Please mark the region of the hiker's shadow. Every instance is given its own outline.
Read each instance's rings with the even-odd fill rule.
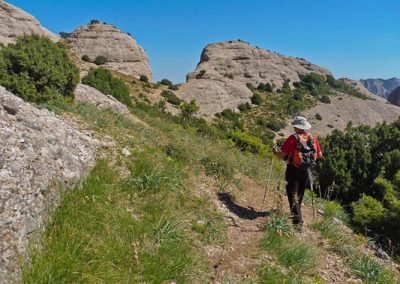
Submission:
[[[223,203],[224,203],[228,210],[238,216],[239,218],[244,219],[253,220],[257,218],[262,217],[268,216],[271,212],[265,211],[260,212],[249,206],[250,207],[243,207],[234,203],[231,197],[228,193],[218,193],[218,199]]]

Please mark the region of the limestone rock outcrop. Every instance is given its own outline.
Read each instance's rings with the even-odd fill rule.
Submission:
[[[95,163],[95,152],[99,142],[74,128],[49,111],[36,109],[0,86],[0,253],[0,283],[7,283],[14,279],[18,279],[20,275],[20,259],[27,260],[28,236],[43,224],[46,208],[58,198],[59,185],[67,186],[81,179]]]
[[[398,87],[394,90],[392,91],[388,97],[388,101],[397,106],[400,106],[400,86]]]
[[[187,75],[187,82],[200,77],[208,79],[217,79],[225,77],[229,77],[236,81],[243,83],[250,83],[256,87],[261,83],[273,83],[279,88],[283,85],[284,81],[288,79],[292,82],[300,81],[300,76],[312,72],[325,75],[331,75],[331,71],[311,63],[301,58],[296,58],[282,55],[254,46],[242,41],[229,41],[219,43],[209,44],[203,49],[199,63],[195,71]],[[201,76],[200,72],[205,74]]]
[[[234,109],[240,104],[244,102],[250,102],[250,99],[253,95],[250,89],[245,86],[245,85],[223,77],[222,79],[216,80],[209,79],[193,80],[181,86],[178,92],[179,96],[187,101],[195,99],[200,108],[201,113],[207,116],[211,116],[227,108]]]
[[[372,93],[367,89],[365,87],[362,83],[361,81],[349,79],[350,78],[342,78],[346,84],[347,84],[353,88],[358,91],[362,94],[372,99],[377,100],[383,102],[387,102],[387,100],[382,97],[376,95]]]
[[[0,43],[5,44],[14,43],[17,37],[26,34],[36,34],[47,37],[54,41],[58,41],[59,37],[49,31],[40,25],[40,24],[33,16],[22,10],[12,5],[0,0]]]
[[[143,48],[139,46],[133,38],[128,34],[123,32],[112,25],[101,23],[92,23],[81,27],[76,30],[67,37],[67,40],[76,54],[80,57],[87,55],[92,60],[99,56],[103,56],[108,60],[104,67],[115,70],[128,75],[132,75],[138,77],[141,75],[146,75],[150,80],[152,77],[152,72],[148,61],[148,57]]]
[[[253,92],[246,86],[249,82],[253,87],[257,87],[261,83],[268,83],[273,84],[279,89],[287,79],[292,83],[300,80],[300,76],[312,72],[325,75],[331,75],[331,72],[323,68],[313,64],[301,58],[297,58],[280,55],[276,53],[256,47],[242,41],[228,41],[219,43],[209,44],[203,49],[200,60],[195,71],[187,75],[187,83],[183,85],[177,93],[178,96],[185,100],[195,99],[200,107],[200,113],[208,115],[212,115],[227,108],[235,109],[239,104],[249,102]]]

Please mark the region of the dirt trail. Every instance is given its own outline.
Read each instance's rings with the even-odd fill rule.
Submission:
[[[272,257],[260,248],[260,241],[265,233],[264,228],[268,220],[268,215],[276,211],[282,211],[288,214],[288,202],[283,190],[285,185],[282,181],[279,192],[276,183],[270,185],[267,191],[263,211],[261,207],[265,188],[250,178],[244,177],[240,179],[244,189],[242,190],[235,189],[233,194],[218,194],[209,178],[203,176],[200,188],[201,195],[206,194],[213,199],[226,218],[228,224],[227,239],[224,246],[208,246],[206,249],[213,272],[210,278],[210,283],[257,283],[260,267],[273,261]],[[327,241],[317,232],[307,227],[314,222],[311,207],[303,206],[303,216],[305,223],[304,233],[299,234],[299,238],[312,244],[320,249],[319,258],[319,265],[317,269],[317,274],[324,279],[325,283],[347,283],[351,277],[347,268],[339,255],[331,250]]]

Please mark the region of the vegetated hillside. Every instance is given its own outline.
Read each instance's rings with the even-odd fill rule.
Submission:
[[[366,88],[372,93],[380,97],[387,99],[389,95],[393,90],[399,86],[400,86],[400,79],[395,77],[388,79],[370,79],[360,80],[360,81],[364,86]]]

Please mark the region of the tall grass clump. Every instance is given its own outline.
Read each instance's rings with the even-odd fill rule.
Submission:
[[[295,275],[298,276],[311,274],[316,269],[318,258],[318,250],[314,247],[296,238],[292,227],[288,223],[288,217],[279,215],[271,215],[269,222],[266,227],[267,232],[261,243],[262,247],[272,254],[279,265],[283,266]]]

